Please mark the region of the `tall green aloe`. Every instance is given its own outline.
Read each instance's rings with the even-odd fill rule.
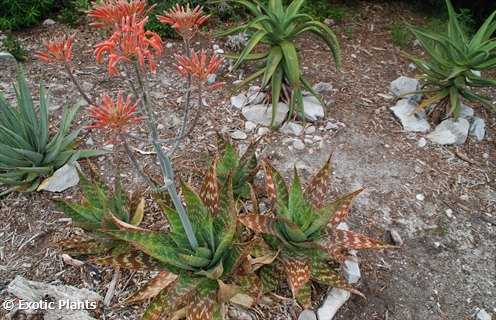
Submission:
[[[40,84],[39,112],[36,111],[25,77],[19,67],[17,74],[16,94],[18,107],[14,108],[7,102],[2,93],[0,93],[0,185],[5,185],[11,187],[8,191],[16,190],[31,191],[35,190],[43,177],[49,175],[69,161],[76,160],[83,157],[90,157],[105,154],[101,151],[89,150],[75,150],[76,140],[81,128],[69,132],[71,123],[79,108],[64,109],[62,120],[56,135],[50,135],[49,130],[48,108],[47,101],[43,86]]]
[[[284,273],[294,296],[304,307],[311,307],[311,294],[310,280],[321,284],[345,289],[361,295],[361,293],[351,287],[339,274],[339,264],[345,260],[347,251],[359,249],[379,249],[389,247],[381,242],[360,234],[345,230],[341,230],[336,226],[347,217],[353,200],[360,190],[345,195],[330,203],[324,203],[324,198],[327,191],[330,166],[330,159],[318,173],[314,176],[303,191],[298,175],[295,170],[292,185],[288,188],[281,175],[268,163],[264,163],[268,198],[272,202],[274,215],[262,215],[258,213],[252,213],[239,217],[240,222],[253,231],[262,234],[269,247],[264,248],[259,246],[256,255],[270,256],[270,251],[280,252],[273,265],[262,267],[259,272],[264,291],[270,291],[276,288]]]
[[[215,160],[205,178],[199,194],[183,182],[182,192],[195,235],[198,241],[198,247],[191,247],[177,211],[167,206],[164,201],[158,201],[169,221],[170,229],[168,233],[147,230],[124,222],[115,216],[113,220],[120,230],[101,230],[107,235],[128,243],[136,250],[134,251],[95,260],[97,263],[114,265],[125,268],[160,270],[159,274],[142,289],[128,299],[127,303],[135,303],[146,299],[153,298],[142,319],[152,320],[184,315],[189,319],[221,319],[223,309],[222,304],[234,301],[249,306],[257,299],[261,286],[256,276],[244,273],[238,268],[247,255],[247,246],[241,244],[237,230],[237,221],[238,205],[234,198],[231,179],[230,177],[220,186],[216,175],[217,169]],[[160,265],[147,266],[135,255],[144,253]]]
[[[330,50],[338,68],[340,64],[340,50],[337,38],[330,28],[307,14],[299,13],[306,0],[294,0],[286,8],[281,0],[269,0],[267,5],[255,0],[232,0],[246,7],[250,13],[254,15],[254,19],[247,23],[218,34],[221,36],[241,32],[248,32],[250,38],[244,50],[239,55],[231,57],[237,58],[233,69],[237,68],[244,62],[250,60],[260,60],[264,61],[264,66],[244,80],[239,86],[242,86],[261,77],[262,88],[271,87],[272,117],[272,125],[274,124],[276,111],[278,103],[284,94],[284,86],[289,86],[290,92],[287,98],[290,103],[290,115],[296,111],[301,117],[303,113],[303,101],[302,90],[305,89],[317,96],[311,85],[304,77],[301,71],[297,49],[294,42],[296,37],[306,32],[311,32],[324,40]],[[263,52],[252,53],[258,44],[268,45]]]
[[[436,33],[423,28],[415,27],[410,27],[411,32],[415,35],[427,54],[427,59],[422,59],[406,53],[405,54],[423,73],[421,77],[425,82],[422,92],[429,96],[420,103],[420,109],[434,105],[447,115],[453,114],[457,119],[461,109],[462,98],[474,102],[478,102],[491,110],[495,111],[496,109],[489,98],[474,92],[475,87],[496,87],[496,80],[483,78],[478,72],[496,68],[496,40],[492,37],[496,29],[496,11],[489,17],[471,39],[463,31],[450,0],[446,0],[449,17],[447,33]]]

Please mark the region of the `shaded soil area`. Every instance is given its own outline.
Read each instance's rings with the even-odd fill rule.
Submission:
[[[477,307],[496,313],[496,148],[496,118],[477,105],[473,105],[476,113],[487,121],[487,139],[479,143],[470,137],[464,146],[448,147],[429,144],[421,149],[416,143],[423,135],[404,132],[388,109],[395,102],[387,97],[390,82],[401,75],[415,76],[415,72],[391,42],[390,29],[395,20],[405,19],[412,23],[422,23],[423,18],[401,6],[380,4],[363,4],[349,17],[336,27],[342,47],[343,65],[341,72],[337,72],[323,43],[309,35],[298,40],[304,71],[312,83],[331,82],[335,89],[324,96],[330,105],[326,121],[313,124],[323,143],[307,143],[304,150],[293,150],[287,135],[277,132],[265,136],[260,147],[260,156],[270,158],[288,177],[294,164],[306,178],[321,166],[331,153],[333,169],[330,198],[361,186],[366,189],[357,199],[347,223],[353,229],[388,242],[389,230],[397,230],[405,243],[397,250],[358,253],[363,276],[356,287],[367,296],[367,301],[354,295],[338,313],[336,319],[365,320],[469,319]],[[0,200],[0,301],[8,296],[3,290],[17,274],[32,280],[91,288],[104,295],[112,276],[110,269],[88,265],[82,268],[65,265],[55,241],[83,231],[70,226],[70,222],[52,203],[51,198],[80,199],[80,190],[73,188],[61,194],[38,193],[12,194]],[[183,180],[195,183],[202,174],[204,167],[216,150],[215,131],[230,132],[244,129],[244,121],[239,111],[229,105],[230,90],[208,92],[197,126],[173,159],[176,170]],[[41,40],[61,32],[76,32],[76,68],[84,86],[94,94],[124,90],[126,79],[109,79],[103,66],[99,69],[93,62],[92,45],[103,36],[85,28],[73,30],[57,25],[52,27],[40,27],[20,36],[30,53],[41,48]],[[180,43],[170,40],[173,44],[160,63],[158,74],[150,77],[150,86],[162,137],[171,137],[178,129],[182,114],[181,101],[184,91],[184,82],[175,71],[171,54],[181,51]],[[29,61],[23,65],[36,93],[36,83],[42,80],[51,91],[53,128],[60,120],[62,106],[80,101],[72,85],[57,66],[48,66],[37,61]],[[119,303],[152,275],[139,273],[123,273],[112,307],[103,310],[106,319],[137,319],[144,306],[118,307]],[[131,190],[143,185],[121,153],[94,160],[105,177],[111,183],[112,164],[120,164],[125,187]],[[288,319],[298,314],[298,307],[284,299],[275,304],[250,311],[254,317],[262,319]],[[157,207],[147,198],[147,213],[144,224],[155,229],[166,229],[167,225]],[[154,157],[144,143],[136,142],[137,155],[149,174],[158,175]],[[0,88],[10,100],[14,98],[12,83],[15,67],[6,64],[1,66]],[[81,144],[92,149],[103,146],[107,139],[97,132],[84,132]],[[316,307],[323,295],[322,288],[314,288]],[[237,74],[226,74],[223,80],[230,83],[238,79]],[[77,121],[80,125],[89,119],[83,109]],[[327,120],[338,124],[338,129],[325,130]],[[221,41],[205,40],[203,45],[208,48]],[[240,148],[256,135],[252,131],[247,140],[239,142]],[[145,128],[137,128],[134,133],[143,135]],[[496,99],[496,91],[490,91],[489,96]],[[420,51],[413,46],[404,50]]]

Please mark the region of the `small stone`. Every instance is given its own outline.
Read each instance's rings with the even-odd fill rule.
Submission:
[[[339,129],[339,126],[336,124],[329,121],[329,123],[328,121],[325,127],[325,130],[335,130]]]
[[[489,158],[489,154],[487,153],[483,153],[483,155],[482,155],[484,159],[488,159]]]
[[[417,164],[414,168],[415,173],[420,174],[422,174],[424,170],[423,169],[423,168],[418,165]]]
[[[305,144],[299,139],[295,139],[293,142],[293,147],[297,150],[301,150],[305,149]]]
[[[396,105],[390,108],[393,112],[395,116],[399,119],[405,131],[418,132],[427,132],[430,130],[430,126],[427,120],[424,112],[414,113],[417,107],[416,103],[415,103],[407,99],[403,99],[398,101]]]
[[[402,76],[391,82],[390,89],[391,93],[395,95],[396,97],[405,98],[411,99],[415,101],[419,101],[422,95],[418,94],[410,94],[420,90],[420,84],[419,80],[412,78]]]
[[[447,145],[454,144],[459,145],[463,144],[466,140],[468,135],[470,125],[468,121],[463,118],[459,118],[457,122],[452,119],[448,119],[441,122],[435,129],[435,130],[427,135],[427,138],[436,143],[442,145]]]
[[[420,201],[424,201],[425,200],[425,196],[422,194],[417,194],[416,197],[416,199]]]
[[[427,141],[426,139],[422,137],[422,138],[419,139],[417,143],[417,146],[422,148],[426,146],[427,145]]]
[[[256,128],[257,126],[256,124],[250,121],[246,121],[248,122],[245,122],[245,131],[250,132]]]
[[[90,137],[86,140],[85,144],[86,142],[86,145],[90,146],[94,145],[94,141],[93,141],[92,137]]]
[[[320,93],[329,92],[333,90],[333,87],[331,83],[321,82],[319,82],[313,86],[313,90],[318,93]]]
[[[390,229],[389,232],[391,239],[395,245],[399,246],[403,245],[403,240],[400,235],[398,231],[394,229]]]
[[[463,118],[465,118],[469,120],[474,116],[474,109],[462,103],[460,108],[460,112],[459,116]]]
[[[337,312],[351,296],[350,292],[346,290],[337,288],[333,288],[329,293],[323,303],[321,307],[317,310],[318,320],[332,320]]]
[[[207,77],[207,83],[210,85],[214,84],[216,80],[217,76],[216,74],[209,74]]]
[[[485,309],[480,309],[475,315],[475,320],[490,320],[492,319],[491,315],[484,310]]]
[[[303,102],[304,112],[306,120],[313,122],[318,120],[324,118],[324,111],[323,107],[318,99],[313,96],[303,97]]]
[[[306,128],[305,131],[306,134],[314,134],[316,131],[316,127],[314,126],[310,126]]]
[[[257,135],[260,136],[264,135],[270,132],[270,129],[265,127],[260,127],[257,132]]]
[[[248,102],[248,98],[243,94],[238,94],[240,95],[233,96],[230,98],[231,104],[234,107],[238,109],[240,109],[244,107]]]
[[[268,126],[271,124],[272,112],[272,105],[267,105],[259,104],[257,105],[253,105],[247,106],[242,109],[242,113],[246,120],[253,122],[260,125]],[[277,107],[274,123],[277,126],[281,124],[286,117],[289,110],[288,105],[280,102]]]
[[[113,144],[107,144],[103,146],[102,149],[110,151],[112,151],[114,146]]]
[[[336,24],[334,20],[330,18],[326,18],[324,21],[325,24],[329,26],[334,26]]]
[[[472,122],[470,126],[469,133],[472,136],[476,138],[476,140],[480,142],[484,139],[486,131],[485,127],[485,123],[484,119],[478,117],[474,117]]]
[[[51,26],[56,24],[57,23],[53,20],[51,19],[47,19],[43,21],[42,25],[45,26]]]
[[[358,282],[361,277],[361,274],[359,266],[357,262],[353,260],[349,259],[346,259],[344,263],[343,269],[345,278],[349,284],[354,284]]]
[[[453,218],[453,210],[449,208],[445,210],[445,214],[450,218]]]
[[[410,63],[408,66],[408,69],[412,71],[416,70],[417,68],[417,67],[414,63]]]
[[[262,89],[258,86],[251,86],[248,90],[246,95],[248,100],[248,103],[253,105],[260,104],[264,101],[265,97],[265,93],[260,90]]]
[[[168,42],[166,45],[166,48],[170,49],[175,45],[171,42]]]
[[[78,184],[79,182],[79,175],[75,166],[71,164],[66,164],[54,172],[52,176],[42,181],[37,190],[38,191],[44,190],[50,192],[61,192]]]
[[[7,61],[11,60],[12,62],[16,62],[16,60],[14,56],[8,52],[3,51],[1,52],[0,53],[0,62],[3,61]]]
[[[298,320],[317,320],[317,317],[314,311],[312,310],[306,309],[301,312],[298,318]]]
[[[160,123],[157,125],[157,129],[160,130],[166,129],[165,128],[165,126],[161,123]]]
[[[247,138],[247,134],[245,132],[238,130],[237,130],[232,133],[231,132],[231,137],[236,140],[243,140]]]
[[[294,135],[299,136],[303,131],[303,126],[300,125],[300,124],[293,122],[288,122],[283,126],[282,126],[280,130],[282,133]]]

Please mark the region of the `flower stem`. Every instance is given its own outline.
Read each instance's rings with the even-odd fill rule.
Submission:
[[[66,71],[70,79],[76,87],[79,92],[85,101],[90,105],[95,105],[95,103],[85,92],[77,79],[73,73],[72,70],[71,66],[66,62],[65,61],[64,66]]]

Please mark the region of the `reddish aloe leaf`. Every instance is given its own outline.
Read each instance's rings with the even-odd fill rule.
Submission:
[[[292,258],[284,258],[283,261],[284,266],[288,279],[289,285],[294,297],[297,297],[299,290],[310,280],[311,268],[310,264],[306,261],[298,259]]]
[[[132,252],[128,252],[117,256],[112,256],[100,258],[93,259],[92,262],[101,265],[110,265],[127,269],[138,270],[142,269],[155,270],[159,268],[160,266],[158,262],[149,256],[139,251]]]
[[[367,236],[350,231],[344,230],[334,230],[334,237],[333,246],[345,248],[350,250],[363,249],[377,249],[390,248],[395,246],[385,244],[380,241],[367,237]]]
[[[311,307],[312,302],[311,295],[311,282],[309,281],[299,290],[297,295],[295,297],[298,302],[302,305],[304,309],[310,309]]]
[[[357,195],[363,191],[363,189],[358,190],[346,195],[342,198],[336,201],[336,205],[337,205],[336,211],[332,218],[331,217],[330,224],[331,226],[335,226],[337,225],[345,219],[349,213],[352,201]]]
[[[266,162],[265,161],[262,165],[265,173],[266,189],[267,195],[269,199],[269,200],[272,204],[276,203],[277,198],[276,187],[275,185],[271,166]]]
[[[215,158],[212,163],[212,164],[205,177],[199,195],[206,207],[208,207],[213,214],[217,214],[219,207],[219,188],[217,180],[216,171],[217,158]]]
[[[243,276],[239,276],[236,280],[235,278],[237,284],[238,283],[242,291],[247,294],[254,298],[256,301],[261,296],[262,292],[262,283],[260,279],[255,273],[251,273]]]
[[[213,292],[205,296],[199,295],[198,294],[189,307],[187,314],[186,320],[208,320],[212,319],[214,309],[215,301],[215,293]]]
[[[321,208],[328,188],[328,180],[330,172],[330,167],[331,155],[324,165],[313,177],[307,185],[305,192],[305,196],[315,208]]]
[[[359,291],[355,289],[346,282],[339,273],[332,269],[328,264],[323,261],[314,261],[312,264],[311,278],[315,281],[328,286],[339,288],[349,291],[352,293],[359,295],[365,298],[365,296]]]
[[[167,271],[161,271],[158,275],[149,282],[141,289],[135,293],[124,302],[127,304],[132,304],[144,300],[152,298],[158,295],[162,290],[166,288],[177,279],[177,275]]]
[[[61,240],[56,243],[64,252],[74,256],[85,255],[99,254],[107,252],[108,248],[104,246],[101,242],[94,240],[87,239],[80,237],[75,237],[65,240]]]
[[[276,234],[275,226],[276,218],[270,216],[264,215],[252,214],[249,214],[238,217],[239,222],[240,222],[248,228],[257,233],[269,234],[274,235]]]

